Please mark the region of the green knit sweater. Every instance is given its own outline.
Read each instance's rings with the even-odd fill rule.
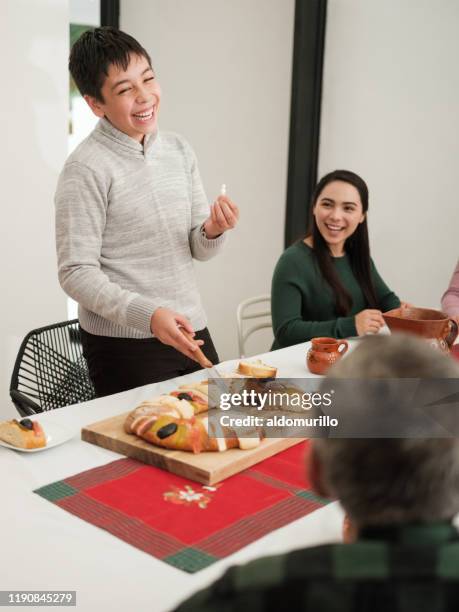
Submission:
[[[302,241],[291,246],[282,254],[275,268],[272,284],[272,319],[275,338],[272,350],[308,341],[313,337],[324,336],[342,338],[358,335],[355,325],[355,315],[368,307],[362,291],[352,271],[348,255],[332,259],[340,280],[352,296],[352,307],[348,316],[337,317],[333,292],[321,274],[312,249]],[[379,275],[372,260],[371,271],[379,309],[384,312],[400,306],[400,300],[387,286]]]

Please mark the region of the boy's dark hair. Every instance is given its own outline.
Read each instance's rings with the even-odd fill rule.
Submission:
[[[72,47],[69,59],[69,70],[81,94],[91,96],[100,102],[104,102],[101,90],[111,64],[114,64],[124,70],[128,68],[131,53],[145,57],[151,66],[151,59],[146,50],[131,36],[113,27],[105,26],[84,32]]]

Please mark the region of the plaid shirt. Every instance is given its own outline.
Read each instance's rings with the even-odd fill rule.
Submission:
[[[327,545],[294,551],[284,555],[263,558],[239,567],[232,567],[210,587],[196,594],[177,608],[179,612],[242,611],[257,612],[312,611],[316,612],[341,611],[364,612],[420,612],[459,611],[459,536],[454,527],[446,522],[426,525],[410,525],[393,528],[377,528],[364,530],[356,543]]]

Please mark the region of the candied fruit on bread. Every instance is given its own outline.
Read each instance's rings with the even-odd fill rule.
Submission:
[[[128,433],[134,433],[137,425],[147,417],[169,416],[175,418],[190,418],[194,416],[194,409],[190,402],[186,400],[181,400],[175,397],[167,395],[162,395],[142,402],[139,406],[130,412],[127,417],[124,424],[124,430]]]
[[[36,421],[26,418],[19,421],[15,419],[0,423],[0,439],[9,444],[18,448],[29,449],[40,448],[46,446],[46,436],[41,425]]]
[[[202,412],[207,411],[209,407],[208,402],[208,395],[209,393],[208,380],[195,383],[191,383],[182,385],[177,389],[171,392],[170,395],[179,399],[180,400],[186,400],[192,404],[195,414],[198,414]]]

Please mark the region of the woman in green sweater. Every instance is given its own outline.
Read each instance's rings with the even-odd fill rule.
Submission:
[[[326,336],[338,338],[377,333],[384,324],[382,312],[401,306],[399,298],[388,288],[378,273],[370,255],[367,224],[368,190],[366,183],[355,173],[344,170],[336,170],[323,177],[314,190],[309,230],[306,238],[289,247],[281,256],[275,269],[272,285],[272,316],[275,339],[272,350],[308,341],[313,337]]]

